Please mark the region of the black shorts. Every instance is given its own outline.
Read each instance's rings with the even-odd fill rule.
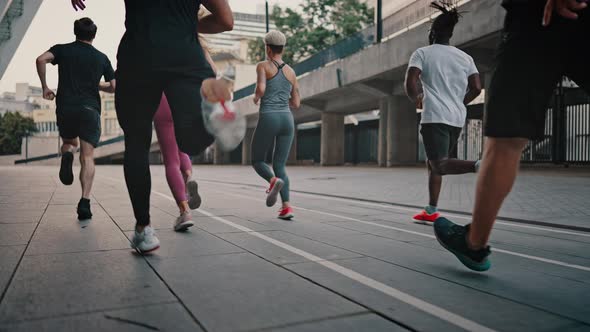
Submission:
[[[461,133],[462,128],[440,123],[427,123],[421,125],[420,132],[422,136],[425,150],[428,160],[441,160],[456,157],[456,151],[457,143]]]
[[[495,67],[487,94],[488,98],[485,117],[485,135],[491,137],[538,139],[544,136],[546,113],[553,91],[563,75],[573,80],[586,91],[590,93],[590,49],[588,42],[590,35],[590,9],[584,10],[577,21],[567,20],[554,16],[551,25],[547,28],[541,27],[542,6],[516,5],[508,9],[501,43],[497,53]]]
[[[81,105],[77,106],[71,105],[65,106],[58,106],[56,113],[57,117],[57,123],[59,130],[60,137],[67,139],[74,139],[79,137],[82,140],[96,147],[100,139],[101,131],[101,123],[100,112],[94,107]]]
[[[153,117],[159,105],[163,93],[165,93],[171,109],[174,124],[176,139],[180,150],[190,155],[198,155],[214,142],[214,138],[205,129],[201,111],[201,99],[200,90],[203,80],[200,76],[191,73],[171,72],[154,72],[134,70],[123,71],[118,69],[116,73],[117,84],[115,98],[118,121],[126,135],[151,135]]]

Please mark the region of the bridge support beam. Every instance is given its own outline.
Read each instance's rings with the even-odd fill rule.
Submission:
[[[378,164],[381,168],[387,166],[387,149],[388,145],[387,134],[388,123],[389,107],[390,104],[389,99],[384,99],[380,104],[379,120],[378,139]]]
[[[418,137],[416,108],[410,100],[404,96],[394,96],[386,99],[389,109],[387,119],[387,166],[389,167],[398,165],[415,164],[417,161]]]
[[[321,135],[321,139],[320,162],[322,166],[335,166],[344,164],[344,115],[336,113],[327,113],[322,113]]]
[[[251,165],[251,155],[252,139],[254,134],[255,128],[247,128],[242,144],[242,165]]]

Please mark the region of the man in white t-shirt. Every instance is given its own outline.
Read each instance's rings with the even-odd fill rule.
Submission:
[[[455,8],[445,4],[433,2],[432,7],[441,10],[442,14],[435,19],[431,28],[429,38],[430,46],[423,47],[415,51],[410,59],[405,83],[406,91],[410,99],[416,103],[417,108],[423,109],[420,132],[422,136],[428,161],[429,181],[429,202],[423,211],[412,218],[417,223],[432,224],[440,216],[437,207],[442,181],[442,176],[449,174],[463,174],[477,171],[480,162],[458,160],[453,158],[458,139],[466,120],[466,105],[475,99],[481,92],[481,85],[478,71],[472,58],[461,50],[449,45],[453,30],[459,19],[459,14]],[[423,92],[420,91],[419,82],[421,82]]]

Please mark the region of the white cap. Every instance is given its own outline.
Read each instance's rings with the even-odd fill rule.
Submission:
[[[265,35],[264,41],[266,45],[283,46],[286,44],[286,39],[285,35],[281,32],[277,30],[272,30]]]

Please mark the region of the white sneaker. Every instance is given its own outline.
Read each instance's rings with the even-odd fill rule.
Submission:
[[[141,233],[135,231],[132,241],[131,247],[137,250],[141,253],[148,253],[156,250],[160,247],[160,243],[158,239],[155,235],[155,232],[151,226],[146,226]]]
[[[186,211],[180,215],[176,220],[174,226],[174,230],[178,232],[184,231],[186,230],[190,227],[194,226],[194,222],[192,221],[192,217],[190,211]]]

